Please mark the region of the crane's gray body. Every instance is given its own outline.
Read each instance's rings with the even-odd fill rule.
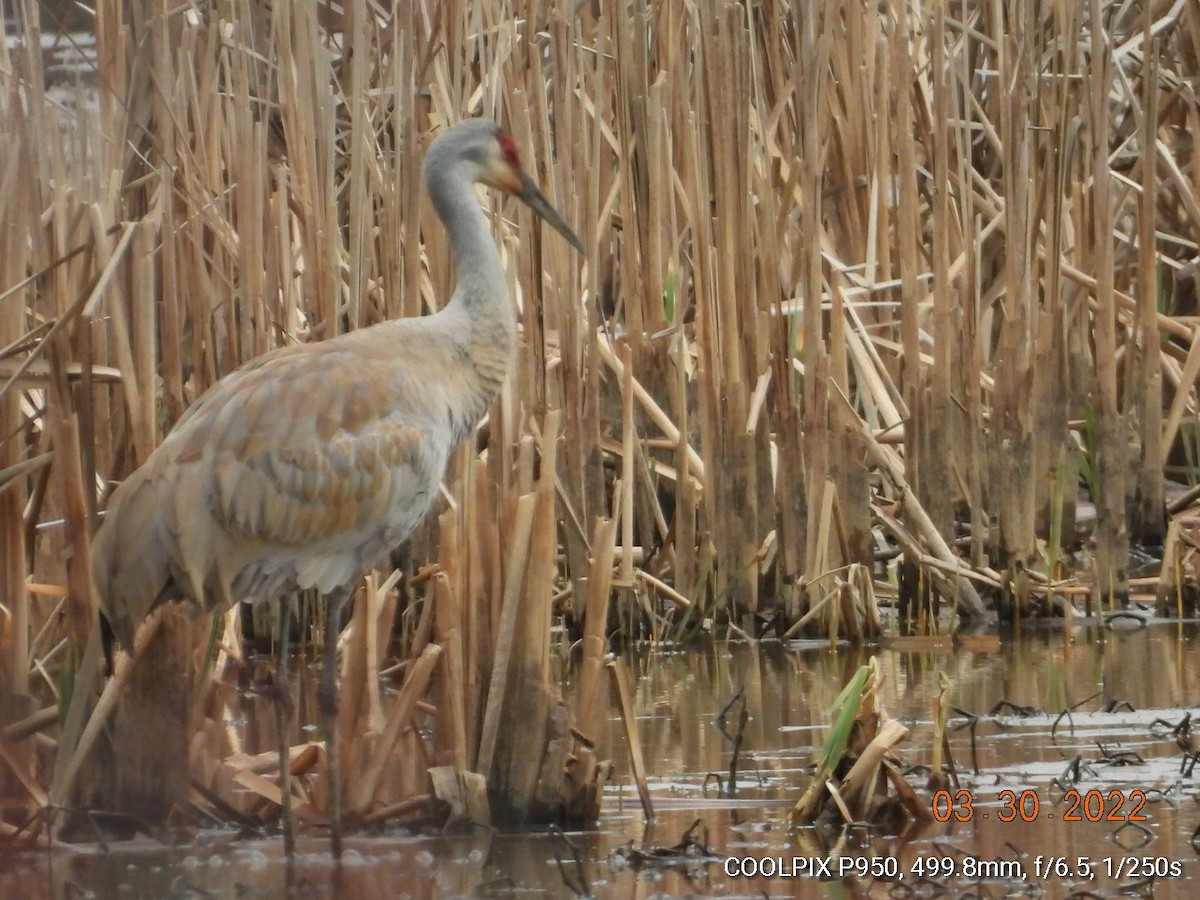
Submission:
[[[192,406],[150,458],[116,489],[94,543],[94,575],[103,610],[120,642],[130,648],[135,628],[159,601],[187,598],[205,610],[222,609],[236,601],[271,599],[291,590],[313,588],[325,594],[348,591],[367,570],[404,539],[430,510],[453,449],[475,426],[499,391],[512,360],[516,323],[501,264],[472,185],[479,180],[511,189],[522,184],[535,196],[518,193],[537,210],[546,202],[517,167],[515,152],[493,123],[473,119],[448,130],[431,146],[424,169],[430,194],[452,240],[459,280],[451,302],[434,315],[386,322],[323,342],[286,348],[256,359],[219,381]],[[549,221],[579,247],[578,240],[551,209]],[[516,174],[498,173],[498,160],[512,166]]]

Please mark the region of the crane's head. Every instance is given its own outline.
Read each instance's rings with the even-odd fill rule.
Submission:
[[[581,241],[548,201],[536,184],[522,169],[518,148],[513,138],[495,123],[484,119],[471,119],[458,123],[441,134],[431,147],[426,160],[426,170],[432,172],[436,167],[449,166],[455,161],[467,164],[473,169],[473,180],[515,196],[527,205],[581,252],[586,252]]]

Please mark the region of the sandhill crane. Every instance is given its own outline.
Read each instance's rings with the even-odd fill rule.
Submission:
[[[517,196],[583,253],[583,244],[521,168],[515,142],[493,122],[476,119],[449,127],[429,148],[423,171],[435,209],[449,234],[456,260],[457,286],[448,304],[432,315],[385,322],[319,343],[288,347],[257,358],[220,380],[193,405],[144,464],[116,488],[94,542],[94,575],[103,613],[119,642],[131,649],[137,625],[162,601],[186,599],[204,611],[222,610],[236,602],[277,598],[295,590],[315,589],[328,597],[322,674],[318,695],[328,743],[333,854],[340,857],[340,790],[336,745],[336,645],[339,610],[366,570],[403,541],[430,510],[453,449],[472,431],[497,394],[509,370],[515,343],[516,321],[499,254],[473,188],[478,182]],[[290,824],[285,806],[285,836],[290,846]]]

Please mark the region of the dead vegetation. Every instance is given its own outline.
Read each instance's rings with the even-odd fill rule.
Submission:
[[[478,114],[506,123],[549,195],[591,249],[585,262],[539,234],[524,211],[493,210],[523,321],[516,375],[448,476],[443,510],[411,543],[399,586],[386,573],[364,589],[343,642],[344,727],[356,777],[345,796],[365,825],[400,815],[483,818],[477,772],[506,813],[594,815],[604,771],[591,736],[608,707],[607,640],[812,633],[863,640],[881,633],[876,589],[897,593],[904,628],[939,629],[939,603],[966,620],[1122,604],[1132,589],[1155,592],[1164,613],[1194,613],[1197,570],[1195,491],[1167,505],[1170,482],[1195,487],[1200,463],[1196,233],[1200,233],[1200,12],[1192,2],[781,4],[631,2],[623,6],[444,2],[378,7],[222,1],[163,7],[134,0],[96,0],[96,68],[83,83],[46,85],[34,2],[21,0],[0,59],[0,222],[0,599],[3,609],[0,755],[5,834],[26,839],[53,833],[126,677],[138,677],[126,658],[100,695],[88,542],[112,481],[133,470],[206,386],[265,350],[431,309],[450,293],[448,245],[420,191],[421,152],[443,124]],[[237,612],[217,631],[168,612],[155,651],[190,661],[199,685],[185,711],[189,801],[220,816],[265,822],[278,814],[278,772],[243,749],[225,711],[240,662]],[[290,734],[297,810],[323,820],[323,743]],[[555,615],[584,640],[577,700],[569,711],[559,698],[549,631]],[[1162,581],[1130,582],[1128,545],[1165,543]],[[893,577],[875,562],[901,552]]]
[[[879,707],[878,700],[882,676],[873,657],[848,682],[834,704],[832,723],[809,787],[792,809],[792,820],[798,823],[868,823],[885,826],[890,833],[901,834],[927,826],[931,820],[928,801],[914,790],[893,750],[908,737],[909,729]]]

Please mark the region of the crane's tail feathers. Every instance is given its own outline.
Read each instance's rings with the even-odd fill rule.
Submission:
[[[163,517],[162,481],[140,470],[117,488],[110,501],[108,511],[92,541],[93,576],[108,634],[132,654],[134,635],[142,622],[156,606],[165,600],[180,596],[172,578],[170,564],[163,537],[169,526]]]

